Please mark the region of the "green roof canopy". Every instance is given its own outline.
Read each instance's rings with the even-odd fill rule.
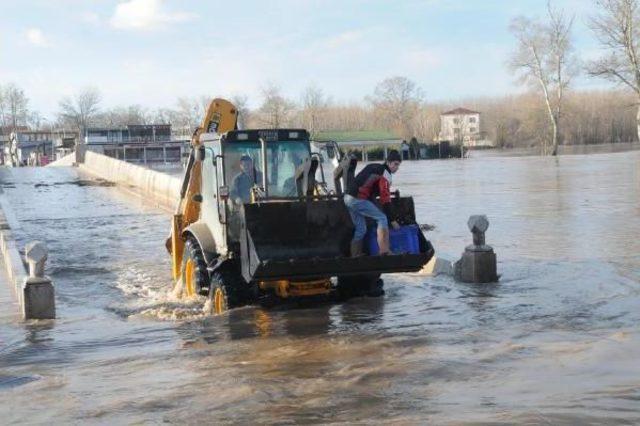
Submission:
[[[397,140],[401,138],[391,132],[384,130],[365,130],[363,131],[323,131],[316,134],[314,139],[319,140],[332,140],[337,142],[360,141],[374,141]]]

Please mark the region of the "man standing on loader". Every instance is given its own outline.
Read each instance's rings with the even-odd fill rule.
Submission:
[[[363,240],[366,233],[366,217],[374,219],[377,223],[377,237],[380,255],[390,254],[389,241],[389,220],[394,229],[399,228],[399,224],[394,220],[392,213],[390,188],[392,180],[392,174],[396,173],[401,163],[402,159],[397,150],[390,150],[384,164],[370,164],[360,171],[350,184],[344,196],[344,201],[352,219],[355,229],[351,245],[351,255],[355,257],[363,254]],[[383,211],[373,203],[378,196]]]

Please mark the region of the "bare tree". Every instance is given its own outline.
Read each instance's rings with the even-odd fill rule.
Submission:
[[[159,108],[151,113],[151,120],[153,124],[164,124],[177,123],[176,116],[176,111],[172,109],[168,108]]]
[[[321,123],[322,117],[326,112],[329,102],[322,89],[312,85],[305,89],[301,97],[302,105],[302,119],[304,127],[309,131],[313,138],[319,130],[321,130]]]
[[[151,116],[146,109],[139,105],[131,105],[124,107],[116,107],[108,110],[101,114],[95,116],[94,121],[100,125],[109,126],[126,126],[130,124],[148,124],[153,121]]]
[[[200,102],[196,99],[182,97],[177,100],[176,119],[178,125],[189,129],[189,133],[192,133],[199,125],[203,115],[203,110]]]
[[[200,95],[196,100],[196,102],[198,106],[200,115],[198,117],[198,125],[201,124],[201,123],[210,104],[213,99],[217,97],[218,96]]]
[[[517,47],[513,54],[510,65],[514,72],[521,75],[523,82],[539,86],[542,93],[546,107],[551,128],[551,155],[557,155],[564,94],[570,83],[572,78],[577,72],[576,59],[572,52],[571,32],[573,24],[573,18],[566,18],[563,12],[559,12],[552,7],[551,2],[547,3],[547,22],[542,22],[524,17],[515,18],[512,22],[510,28],[518,43]],[[543,148],[543,154],[548,154],[546,139]]]
[[[84,137],[87,127],[92,124],[92,120],[96,117],[99,111],[99,104],[101,100],[101,96],[99,92],[96,88],[85,88],[76,94],[73,98],[67,97],[63,98],[59,104],[60,111],[58,114],[61,122],[72,126],[78,130],[81,139]]]
[[[25,95],[23,90],[11,82],[5,87],[3,95],[3,122],[7,125],[11,127],[14,132],[17,127],[26,125],[28,117],[28,99]]]
[[[240,94],[237,94],[231,97],[231,101],[234,105],[238,113],[238,127],[241,129],[246,129],[250,118],[250,110],[248,106],[248,96]]]
[[[440,119],[439,120],[440,112],[436,106],[430,106],[425,103],[420,106],[420,107],[413,120],[412,126],[414,133],[418,140],[428,143],[436,139],[439,131]]]
[[[412,81],[405,77],[392,77],[384,80],[377,85],[374,91],[371,101],[374,107],[382,116],[382,121],[388,123],[404,137],[412,136],[413,130],[410,125],[414,117],[417,113],[420,105],[424,97],[422,90]]]
[[[37,111],[32,111],[27,114],[27,123],[32,130],[44,130],[44,124],[47,120]]]
[[[262,113],[262,122],[270,128],[280,128],[288,123],[289,117],[294,108],[294,104],[282,95],[279,87],[273,84],[268,84],[262,91],[263,101],[259,111]]]
[[[5,107],[5,103],[4,90],[2,86],[0,86],[0,128],[2,128],[6,126]]]
[[[592,18],[591,27],[598,39],[602,47],[608,50],[608,54],[601,59],[591,62],[587,68],[590,75],[603,78],[626,86],[632,90],[636,95],[638,106],[636,117],[637,136],[640,140],[640,60],[638,53],[640,38],[640,5],[638,0],[596,0],[596,4],[601,8],[601,14]]]

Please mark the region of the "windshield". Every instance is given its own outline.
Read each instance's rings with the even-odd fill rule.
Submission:
[[[230,187],[230,194],[233,200],[241,199],[245,203],[250,201],[250,189],[256,184],[262,187],[262,168],[261,147],[259,142],[234,142],[226,145],[224,153],[225,161],[225,175],[226,181]],[[295,171],[310,155],[308,141],[276,141],[267,143],[267,168],[268,174],[267,178],[269,197],[293,197],[297,195],[294,177]]]

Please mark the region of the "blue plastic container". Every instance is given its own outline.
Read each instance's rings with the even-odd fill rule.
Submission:
[[[419,254],[420,252],[418,235],[419,229],[417,225],[406,225],[397,230],[390,227],[389,232],[390,248],[393,253],[398,254],[406,253],[407,254]],[[377,241],[377,227],[373,227],[368,229],[364,239],[364,246],[367,248],[370,255],[375,255],[379,254],[379,249]]]

